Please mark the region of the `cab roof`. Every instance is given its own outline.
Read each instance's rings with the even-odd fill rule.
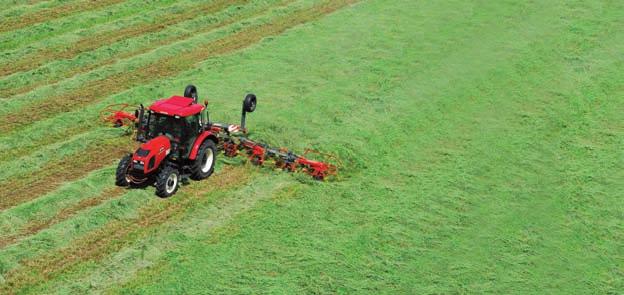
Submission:
[[[201,112],[204,108],[204,106],[200,104],[194,103],[194,99],[190,98],[178,96],[172,96],[171,98],[158,100],[151,105],[148,109],[154,112],[171,116],[176,116],[185,117],[197,114]]]

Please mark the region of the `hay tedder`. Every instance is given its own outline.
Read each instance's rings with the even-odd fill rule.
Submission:
[[[256,109],[257,99],[254,94],[248,94],[243,101],[241,125],[210,122],[206,101],[202,104],[198,103],[197,87],[190,85],[184,90],[184,96],[173,96],[167,99],[158,100],[146,108],[142,105],[132,113],[128,112],[129,105],[125,104],[110,105],[101,112],[101,118],[117,127],[127,126],[136,127],[136,140],[141,143],[137,150],[124,156],[120,161],[116,173],[116,185],[135,187],[154,185],[158,196],[168,197],[176,193],[181,182],[188,179],[199,180],[208,178],[213,172],[217,154],[221,151],[227,157],[245,156],[252,164],[262,166],[271,162],[276,168],[291,172],[302,172],[308,174],[317,180],[324,180],[337,174],[337,166],[328,162],[309,159],[308,155],[313,154],[327,159],[336,157],[307,149],[303,155],[299,155],[285,148],[275,148],[263,143],[254,141],[247,137],[246,115]]]

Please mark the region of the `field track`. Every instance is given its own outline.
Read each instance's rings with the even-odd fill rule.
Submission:
[[[624,115],[624,54],[624,3],[613,1],[479,1],[285,0],[163,0],[159,1],[85,0],[0,0],[0,59],[0,294],[271,293],[437,294],[458,293],[594,293],[615,294],[624,289],[622,206]],[[336,181],[318,183],[303,175],[255,167],[240,159],[220,159],[210,179],[181,186],[174,198],[155,198],[153,188],[125,189],[113,185],[117,160],[137,147],[127,131],[100,122],[100,110],[113,103],[145,104],[180,92],[190,83],[198,85],[200,100],[207,100],[212,120],[238,122],[241,98],[250,91],[259,95],[258,111],[250,115],[251,137],[299,151],[310,148],[337,154],[344,164]]]

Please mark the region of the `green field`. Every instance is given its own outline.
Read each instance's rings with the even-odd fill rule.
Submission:
[[[273,293],[412,294],[484,293],[503,294],[621,294],[624,290],[624,1],[548,1],[284,0],[240,1],[0,0],[0,233],[0,294],[82,293],[165,294]],[[198,86],[201,101],[208,98],[212,120],[237,123],[242,99],[247,92],[258,94],[258,110],[249,116],[250,137],[301,151],[309,147],[337,154],[344,163],[337,180],[324,182],[231,160],[220,160],[212,178],[183,186],[175,196],[164,200],[154,196],[154,188],[128,190],[114,187],[114,170],[121,155],[136,148],[132,138],[98,120],[99,111],[110,103],[146,103],[181,92],[188,83]]]

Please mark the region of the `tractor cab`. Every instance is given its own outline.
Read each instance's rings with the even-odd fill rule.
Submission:
[[[188,155],[194,142],[203,131],[203,125],[202,115],[206,109],[204,105],[197,104],[195,99],[186,97],[177,96],[173,96],[169,98],[157,101],[148,108],[143,121],[140,141],[146,142],[160,136],[166,136],[171,143],[172,151],[176,153],[175,157],[183,157]]]

